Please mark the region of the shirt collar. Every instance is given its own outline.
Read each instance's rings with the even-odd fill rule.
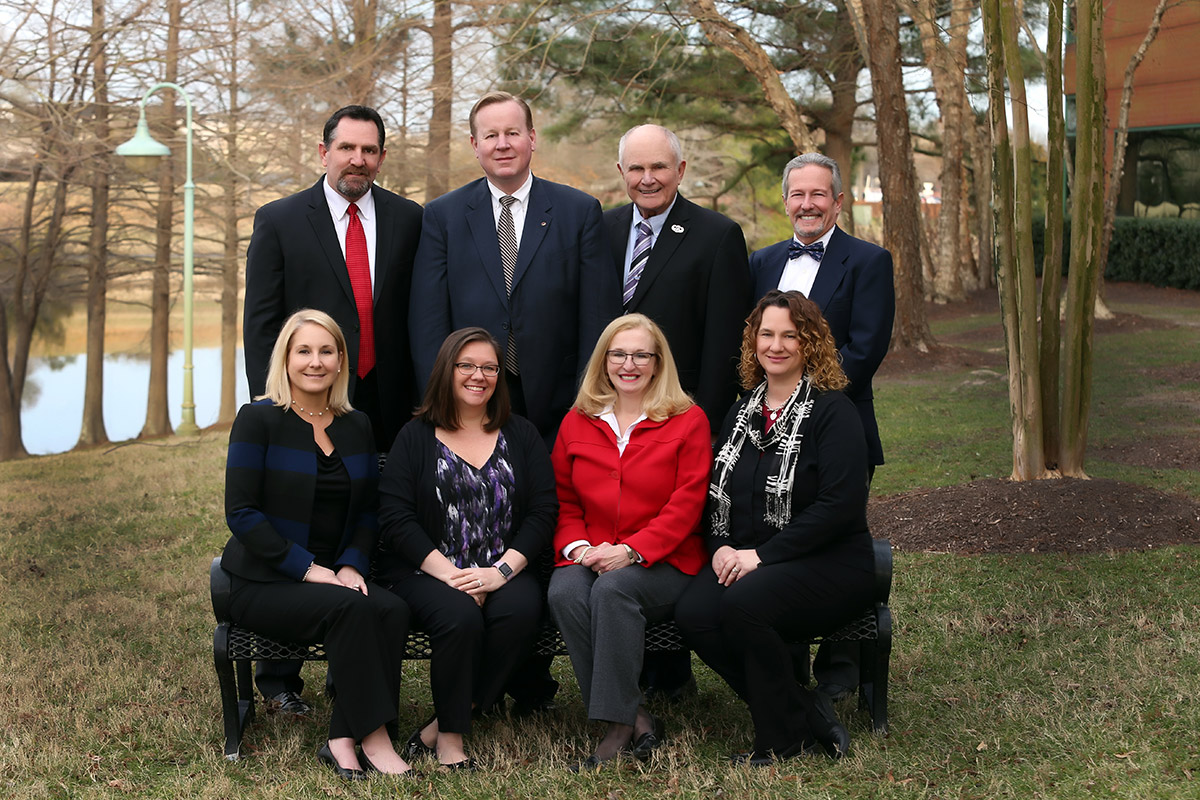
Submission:
[[[515,191],[510,194],[514,197],[522,204],[526,203],[531,190],[533,176],[531,171],[525,182]],[[506,194],[488,180],[486,182],[494,202],[498,205],[501,197],[506,196]]]
[[[817,241],[810,244],[814,244],[819,241],[827,251],[829,242],[834,232],[838,228],[835,222]],[[793,241],[802,244],[797,237],[793,233]]]
[[[632,224],[635,229],[640,222],[645,221],[649,223],[652,229],[654,238],[656,241],[665,223],[665,222],[679,197],[678,191],[666,210],[652,217],[648,218],[643,217],[639,207],[635,204],[632,206],[634,211]]]

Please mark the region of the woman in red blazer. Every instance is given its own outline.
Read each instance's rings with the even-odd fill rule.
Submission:
[[[574,405],[561,424],[552,455],[560,509],[554,543],[556,566],[549,586],[548,603],[565,641],[590,719],[608,722],[608,730],[592,755],[571,768],[593,770],[624,753],[646,760],[663,740],[663,723],[643,708],[637,679],[642,669],[645,624],[671,617],[676,599],[708,559],[697,530],[705,502],[711,459],[709,420],[682,390],[668,344],[660,328],[644,314],[629,314],[612,321],[601,335],[589,361]]]

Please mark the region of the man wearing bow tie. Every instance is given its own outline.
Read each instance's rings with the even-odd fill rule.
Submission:
[[[624,311],[647,314],[663,329],[675,359],[681,384],[706,413],[713,431],[717,431],[738,394],[737,365],[742,329],[752,303],[746,243],[740,226],[728,217],[690,202],[677,191],[687,168],[677,136],[665,127],[651,124],[632,127],[619,141],[617,167],[632,203],[605,212],[604,219],[617,277],[622,286]]]
[[[869,461],[868,483],[876,467],[884,461],[873,404],[872,378],[888,350],[895,309],[892,257],[887,250],[844,233],[836,225],[843,198],[841,174],[836,161],[819,153],[806,153],[792,159],[784,168],[782,185],[785,210],[793,225],[794,237],[754,252],[749,260],[757,298],[772,289],[800,291],[819,306],[828,323],[850,384],[844,391],[858,409],[867,441]],[[852,646],[823,646],[813,667],[821,690],[836,698],[858,684],[857,654]]]

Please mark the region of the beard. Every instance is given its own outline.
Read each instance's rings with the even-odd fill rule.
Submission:
[[[337,179],[336,190],[344,197],[353,201],[358,199],[365,195],[370,188],[371,182],[367,175],[358,173],[344,173]]]

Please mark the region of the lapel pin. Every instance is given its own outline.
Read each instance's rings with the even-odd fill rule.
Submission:
[[[685,230],[683,226],[678,224],[673,224],[671,228],[672,231],[677,234],[682,234]]]
[[[541,224],[542,228],[543,227],[547,226],[548,223],[546,221],[542,221]]]

